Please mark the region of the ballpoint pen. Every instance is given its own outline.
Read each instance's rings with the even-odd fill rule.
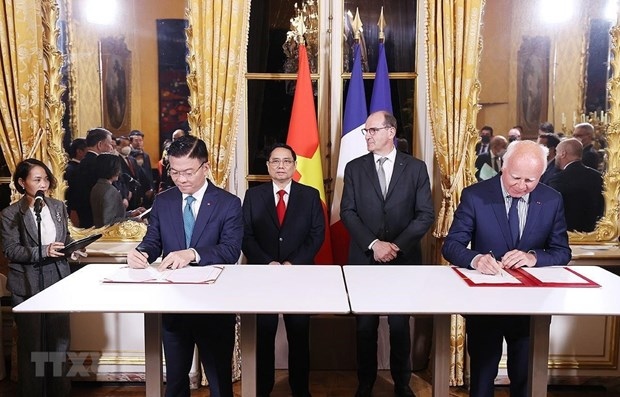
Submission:
[[[497,264],[497,260],[494,255],[491,249],[489,252],[489,253],[495,261]],[[499,275],[502,277],[504,277],[504,272],[500,267],[500,270],[498,274]]]

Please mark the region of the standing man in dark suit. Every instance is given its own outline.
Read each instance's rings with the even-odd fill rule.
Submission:
[[[556,148],[560,142],[559,137],[554,133],[545,133],[547,132],[538,135],[537,143],[542,145],[548,148],[549,152],[547,156],[547,165],[545,170],[540,180],[540,183],[548,184],[552,177],[559,171],[555,165]]]
[[[565,210],[567,229],[571,231],[590,232],[595,229],[597,221],[602,217],[604,212],[603,181],[601,173],[596,170],[586,166],[581,162],[583,146],[579,140],[572,138],[559,143],[555,160],[556,167],[559,171],[547,184],[562,194]]]
[[[151,164],[151,158],[148,153],[144,151],[144,133],[139,130],[132,130],[129,134],[129,140],[131,141],[131,145],[132,151],[136,151],[142,153],[142,157],[144,158],[144,162],[140,166],[144,170],[144,174],[149,182],[149,186],[153,186],[153,167]]]
[[[91,129],[87,132],[86,141],[88,151],[85,156],[81,161],[78,168],[78,175],[76,187],[76,199],[74,207],[76,209],[79,220],[79,227],[84,228],[91,228],[94,224],[92,210],[90,203],[90,192],[92,188],[97,182],[98,176],[96,161],[97,156],[101,153],[110,153],[114,151],[115,147],[115,143],[112,138],[112,133],[106,129],[100,127]]]
[[[314,265],[314,258],[324,241],[324,218],[319,193],[316,189],[296,182],[292,178],[296,168],[296,154],[290,146],[280,143],[273,146],[268,156],[267,165],[272,181],[250,189],[246,193],[243,205],[244,233],[242,249],[250,264],[291,265]],[[310,316],[301,314],[284,314],[289,351],[288,363],[289,381],[293,397],[309,397],[309,366],[310,362],[309,343],[309,328]],[[274,385],[274,361],[275,339],[278,323],[279,314],[264,314],[257,317],[257,396],[264,397],[270,395]]]
[[[600,155],[594,147],[594,128],[592,124],[588,123],[580,123],[575,126],[572,137],[577,139],[583,144],[582,161],[585,166],[598,170],[599,170],[601,159]]]
[[[425,163],[409,155],[397,151],[393,145],[397,127],[396,119],[389,113],[379,110],[368,117],[363,130],[369,153],[349,162],[345,168],[344,185],[341,207],[341,217],[351,236],[349,252],[349,264],[373,264],[404,265],[419,264],[422,260],[420,241],[434,221],[434,216],[428,172]],[[408,315],[388,315],[390,334],[390,365],[396,396],[414,396],[409,384],[411,375],[410,351],[411,347]],[[377,344],[379,315],[356,316],[357,340],[358,389],[355,396],[370,396],[377,374]]]
[[[176,186],[158,195],[152,209],[146,235],[138,247],[127,254],[127,263],[134,268],[145,268],[162,254],[160,270],[181,268],[189,265],[202,266],[217,264],[235,264],[239,259],[243,234],[243,224],[240,199],[217,187],[207,179],[209,169],[207,149],[204,141],[188,135],[174,142],[169,147],[170,175]],[[166,397],[190,396],[188,373],[191,369],[194,345],[198,346],[200,358],[209,381],[211,396],[232,397],[232,358],[234,343],[235,314],[162,314],[163,342],[165,352],[167,384]]]
[[[538,182],[546,166],[547,149],[532,141],[515,141],[508,146],[501,175],[473,185],[463,190],[460,203],[455,213],[453,222],[441,252],[446,260],[459,267],[472,268],[486,274],[497,274],[503,268],[513,268],[558,265],[566,265],[571,259],[562,199],[559,193],[549,187]],[[494,393],[494,382],[502,352],[502,342],[505,337],[508,347],[508,375],[510,379],[510,397],[527,397],[530,316],[490,315],[486,316],[468,315],[466,331],[470,358],[470,396],[481,397],[492,397]]]
[[[490,148],[488,152],[478,155],[475,162],[476,171],[475,176],[479,182],[483,179],[480,174],[485,163],[497,173],[500,172],[502,164],[502,157],[504,154],[508,145],[508,142],[506,138],[500,135],[492,138],[490,144]]]
[[[483,126],[479,132],[480,140],[476,145],[475,148],[476,155],[480,155],[488,152],[490,148],[490,142],[493,136],[493,128],[489,126]]]

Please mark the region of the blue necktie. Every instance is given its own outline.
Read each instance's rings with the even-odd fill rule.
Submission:
[[[190,244],[195,221],[194,215],[191,208],[192,204],[196,199],[191,195],[185,198],[186,204],[183,213],[183,217],[184,227],[186,242],[186,248],[190,248]]]
[[[512,240],[512,244],[513,242],[512,248],[516,248],[520,239],[519,230],[519,224],[518,203],[521,198],[512,197],[511,205],[508,214],[508,219]]]

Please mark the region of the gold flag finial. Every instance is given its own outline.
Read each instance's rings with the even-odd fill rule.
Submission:
[[[295,35],[295,39],[299,45],[303,45],[305,40],[304,39],[304,35],[306,32],[306,28],[304,20],[305,18],[304,14],[305,6],[300,8],[295,2],[295,8],[297,12],[297,16],[290,20]]]
[[[354,32],[354,34],[355,40],[359,41],[361,37],[362,27],[363,25],[361,19],[359,15],[359,10],[360,9],[356,8],[356,12],[352,25]]]
[[[384,27],[385,29],[386,24],[383,11],[383,7],[382,5],[381,10],[379,20],[377,24],[379,27],[379,40],[383,41],[384,39],[385,41]]]

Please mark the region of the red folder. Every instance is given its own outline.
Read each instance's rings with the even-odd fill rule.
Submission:
[[[476,282],[469,278],[464,270],[454,266],[453,269],[469,286],[476,287],[551,287],[574,288],[601,288],[599,284],[593,281],[574,270],[568,267],[554,267],[550,269],[565,271],[570,272],[580,280],[577,282],[551,281],[542,281],[526,270],[531,268],[504,269],[504,271],[517,279],[520,283],[498,282],[489,283],[481,282]],[[544,271],[545,268],[535,268],[535,269]],[[495,278],[500,276],[491,276]]]

